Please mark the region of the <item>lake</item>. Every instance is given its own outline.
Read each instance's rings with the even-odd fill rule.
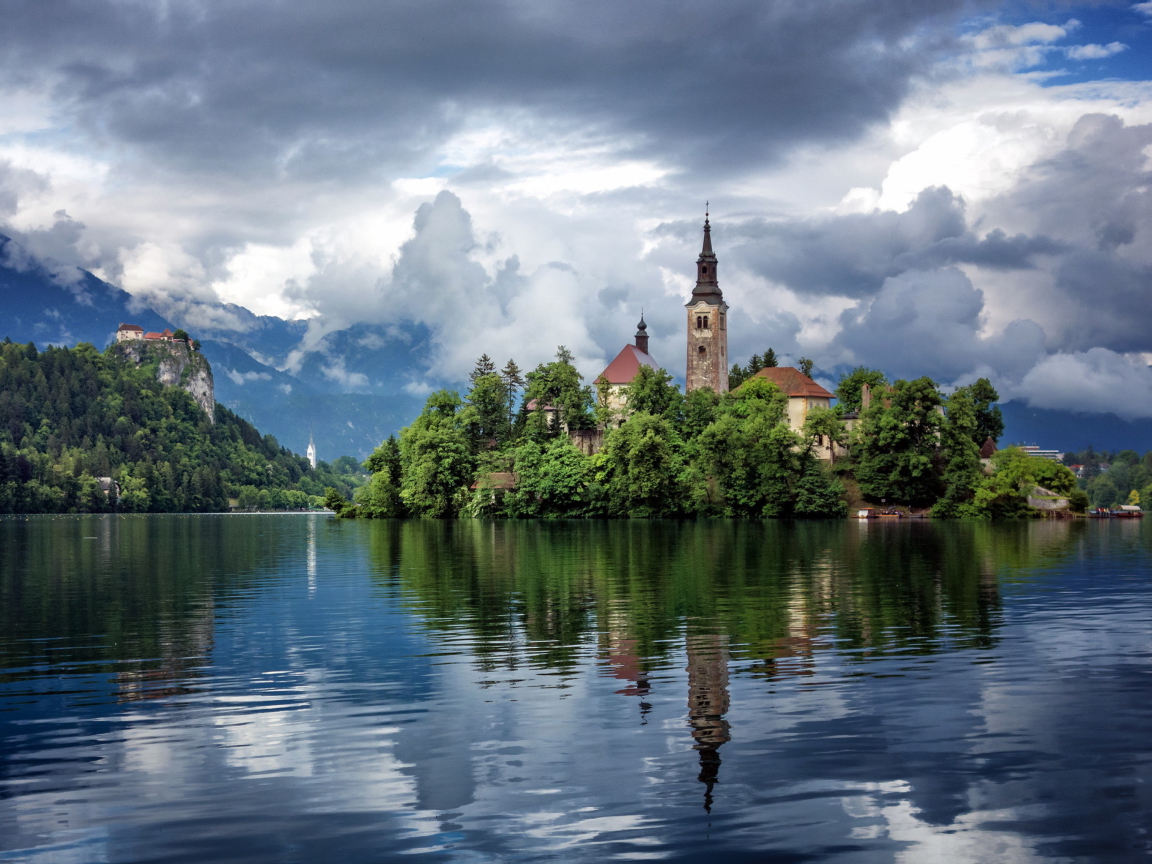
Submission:
[[[1133,861],[1152,852],[1152,637],[1151,520],[1046,521],[1017,524],[648,522],[367,522],[313,516],[16,517],[0,520],[0,862],[517,862],[526,861],[926,862]]]

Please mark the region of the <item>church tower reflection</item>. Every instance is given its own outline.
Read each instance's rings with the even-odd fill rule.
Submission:
[[[697,779],[705,784],[704,809],[710,813],[713,800],[713,787],[718,781],[721,762],[718,749],[731,738],[729,722],[725,719],[730,703],[728,669],[729,652],[727,635],[688,636],[686,644],[688,661],[688,724],[692,727],[693,747],[699,754],[700,772]]]

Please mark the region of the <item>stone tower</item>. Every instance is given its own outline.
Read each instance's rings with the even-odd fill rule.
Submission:
[[[718,285],[716,273],[717,259],[712,249],[708,214],[706,213],[702,251],[697,262],[698,279],[691,297],[687,304],[687,343],[686,386],[687,391],[708,387],[719,393],[728,392],[728,382],[726,313],[728,309]]]

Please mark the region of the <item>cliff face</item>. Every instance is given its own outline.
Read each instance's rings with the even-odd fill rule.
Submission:
[[[117,344],[116,348],[139,365],[153,363],[157,365],[157,378],[163,385],[180,387],[189,393],[205,412],[210,422],[215,422],[214,384],[210,364],[201,353],[179,344],[167,342],[154,342],[132,341]]]

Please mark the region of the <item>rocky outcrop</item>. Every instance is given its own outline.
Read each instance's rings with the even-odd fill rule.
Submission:
[[[1027,498],[1028,505],[1041,511],[1062,511],[1070,509],[1070,503],[1068,498],[1039,486],[1034,486]]]
[[[130,358],[138,365],[155,364],[157,378],[163,385],[180,387],[190,394],[207,415],[210,422],[214,422],[215,407],[214,384],[211,368],[206,358],[200,353],[180,343],[157,341],[130,341],[116,344],[115,350]]]

